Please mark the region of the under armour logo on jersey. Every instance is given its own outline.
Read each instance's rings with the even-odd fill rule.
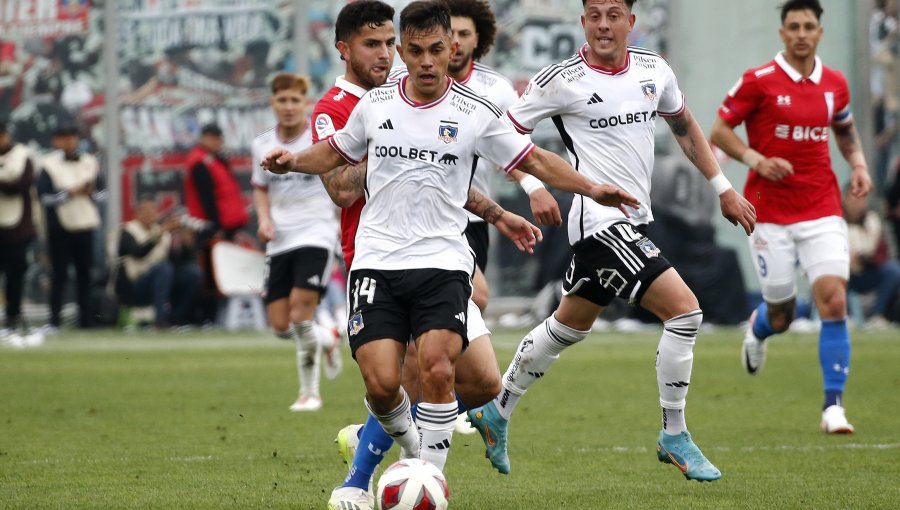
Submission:
[[[593,93],[591,97],[588,101],[587,104],[589,105],[596,104],[604,102],[602,98],[601,99],[597,93]]]
[[[776,101],[777,106],[791,106],[791,97],[788,95],[778,95]]]
[[[390,119],[389,119],[380,125],[378,129],[382,129],[393,130],[394,128],[392,123]]]
[[[450,448],[450,443],[446,438],[441,441],[441,442],[430,445],[426,445],[428,449],[437,450],[444,450]]]
[[[314,275],[307,280],[307,283],[314,286],[320,286],[321,284],[321,280],[319,276],[320,275]]]
[[[464,323],[466,323],[466,319],[465,312],[461,312],[455,315],[454,316],[454,317]]]
[[[445,154],[439,159],[439,163],[456,165],[458,158],[456,155],[450,154]]]

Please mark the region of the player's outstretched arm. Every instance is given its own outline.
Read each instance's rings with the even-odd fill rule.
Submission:
[[[320,174],[320,178],[325,188],[333,202],[338,206],[342,208],[349,207],[359,199],[364,196],[365,190],[365,182],[367,166],[367,162],[364,161],[357,165],[343,165],[323,174]]]
[[[686,107],[679,115],[665,117],[672,131],[684,153],[693,164],[709,181],[719,195],[722,215],[734,225],[740,224],[749,236],[755,228],[756,218],[755,208],[746,199],[736,192],[721,170],[716,160],[700,126]]]
[[[311,174],[323,174],[344,163],[343,157],[326,141],[322,141],[297,153],[292,153],[284,148],[276,148],[266,154],[260,164],[264,168],[276,174],[284,174],[290,172],[295,172]]]
[[[519,165],[518,169],[530,174],[553,187],[559,190],[571,192],[586,196],[603,205],[617,208],[629,217],[628,207],[636,209],[641,205],[638,199],[621,189],[611,185],[594,183],[575,171],[571,166],[556,154],[536,146]]]
[[[872,189],[872,184],[866,161],[861,146],[858,133],[853,122],[841,125],[836,124],[832,126],[834,132],[837,145],[846,161],[851,165],[851,172],[850,193],[859,198],[865,197]]]
[[[504,210],[501,206],[475,188],[470,188],[465,206],[466,210],[480,217],[489,223],[493,224],[498,231],[513,242],[520,251],[532,254],[534,245],[542,240],[542,234],[540,230],[522,217]]]
[[[514,170],[510,172],[510,176],[517,181],[524,191],[528,194],[531,208],[534,217],[538,224],[547,225],[561,225],[561,214],[558,203],[552,195],[537,178],[519,170]]]
[[[793,173],[792,164],[785,159],[778,157],[768,158],[746,145],[735,132],[733,128],[720,117],[716,117],[710,137],[713,144],[714,144],[735,160],[741,161],[764,178],[773,181],[778,181]]]

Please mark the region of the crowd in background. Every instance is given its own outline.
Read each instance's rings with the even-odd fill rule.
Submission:
[[[191,218],[180,204],[190,207],[191,182],[210,183],[208,175],[195,177],[185,164],[179,170],[178,200],[172,201],[155,196],[134,195],[137,202],[124,216],[135,218],[120,226],[105,225],[105,185],[102,172],[76,189],[58,189],[46,168],[53,150],[66,164],[65,138],[77,138],[70,157],[96,154],[103,99],[103,84],[98,75],[102,39],[94,29],[85,35],[29,40],[20,45],[0,38],[0,138],[0,158],[8,162],[15,143],[28,145],[31,165],[19,175],[0,169],[0,217],[0,234],[0,269],[5,288],[5,328],[21,326],[22,301],[49,304],[47,312],[32,319],[33,324],[58,328],[63,323],[63,302],[75,301],[79,307],[78,325],[116,324],[119,316],[111,317],[109,302],[153,307],[156,326],[214,323],[217,299],[209,264],[209,245],[213,240],[233,238],[241,230],[251,234],[254,218],[182,224],[176,218]],[[851,315],[857,326],[880,328],[900,321],[900,309],[897,254],[900,241],[900,84],[897,80],[900,43],[897,0],[876,0],[869,27],[872,69],[870,80],[874,140],[870,157],[876,190],[867,203],[845,200],[845,218],[849,224],[851,247]],[[243,53],[246,66],[231,68],[232,86],[254,87],[265,83],[273,61],[286,65],[284,47],[273,53],[265,41],[250,42]],[[96,209],[98,220],[69,230],[55,213],[62,205],[60,192]],[[233,174],[233,156],[221,147],[206,147],[204,137],[223,139],[221,130],[206,132],[199,125],[185,126],[184,141],[195,141]],[[144,253],[148,239],[168,248],[155,247],[154,258],[166,250],[164,269],[136,268],[122,260]],[[177,67],[134,66],[134,73],[153,74],[195,68],[182,63]],[[543,247],[550,259],[568,260],[564,236],[556,236],[566,254],[559,257],[551,246]],[[235,190],[244,197],[250,192],[245,174],[239,172]],[[669,201],[656,200],[660,218],[672,217]],[[186,51],[166,53],[169,63],[201,53]],[[195,207],[210,209],[210,197],[197,194]],[[74,291],[68,288],[69,267],[74,268]],[[537,275],[534,292],[548,280]],[[238,236],[243,244],[252,243],[253,235]],[[166,294],[178,297],[178,303],[160,298]],[[5,204],[22,200],[21,210]],[[157,92],[166,84],[155,78]],[[131,95],[147,89],[134,86]],[[91,17],[91,27],[96,28],[98,21]],[[229,204],[225,212],[239,210]]]

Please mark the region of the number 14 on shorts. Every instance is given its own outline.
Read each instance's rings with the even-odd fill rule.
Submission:
[[[359,306],[359,301],[361,295],[368,304],[372,304],[374,299],[376,286],[377,281],[369,277],[365,277],[361,279],[355,279],[352,295],[353,293],[353,310],[357,310]]]

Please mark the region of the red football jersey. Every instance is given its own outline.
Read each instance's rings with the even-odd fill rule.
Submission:
[[[313,131],[313,143],[326,139],[334,134],[338,130],[344,127],[352,111],[366,91],[361,87],[349,82],[341,77],[337,77],[335,86],[326,93],[317,103],[312,113]],[[346,266],[349,272],[355,252],[355,237],[358,229],[360,216],[365,202],[365,198],[361,198],[353,204],[341,210],[341,244]]]
[[[788,224],[830,216],[842,216],[840,191],[830,160],[828,141],[832,125],[845,125],[852,122],[849,90],[845,77],[838,71],[824,66],[817,56],[813,73],[806,79],[788,63],[780,52],[774,60],[761,67],[746,71],[729,93],[718,112],[719,116],[732,127],[745,123],[750,147],[767,157],[780,157],[792,163],[794,173],[777,182],[765,179],[755,172],[749,172],[744,192],[746,198],[756,207],[758,222]]]

